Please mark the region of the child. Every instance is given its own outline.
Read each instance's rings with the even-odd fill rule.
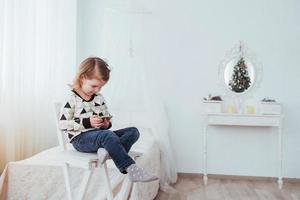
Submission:
[[[147,172],[142,168],[136,165],[135,162],[128,154],[131,147],[139,138],[139,132],[137,128],[133,127],[126,128],[114,131],[108,130],[112,125],[110,120],[111,116],[107,108],[104,98],[99,92],[104,85],[109,81],[110,71],[108,64],[103,60],[97,57],[89,57],[82,62],[73,84],[71,92],[67,102],[65,102],[61,110],[59,123],[60,129],[66,132],[70,140],[75,149],[81,152],[89,152],[87,153],[97,152],[101,163],[110,156],[121,173],[128,173],[130,178],[133,182],[150,182],[159,178]]]

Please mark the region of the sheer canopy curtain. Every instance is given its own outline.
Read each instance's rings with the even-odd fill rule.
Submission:
[[[56,145],[56,138],[54,121],[53,102],[63,100],[66,88],[66,84],[71,81],[75,73],[76,49],[76,1],[72,0],[0,0],[0,112],[0,172],[2,171],[7,162],[22,159],[27,157],[49,147]]]
[[[168,122],[164,106],[162,101],[157,92],[158,86],[155,80],[155,75],[151,69],[147,64],[147,59],[152,59],[145,53],[144,48],[147,48],[147,42],[150,40],[142,34],[143,32],[144,19],[152,16],[148,11],[140,11],[134,6],[134,10],[122,9],[118,9],[121,7],[109,7],[104,10],[103,37],[101,40],[102,48],[102,57],[106,58],[112,68],[112,74],[110,80],[104,89],[103,92],[112,111],[113,116],[121,114],[130,118],[129,124],[138,127],[150,127],[154,136],[160,147],[161,153],[161,179],[160,181],[161,189],[168,189],[168,184],[176,182],[177,176],[176,164],[173,158],[173,152],[169,137]],[[120,120],[128,120],[124,118]]]

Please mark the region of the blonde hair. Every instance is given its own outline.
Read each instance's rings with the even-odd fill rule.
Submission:
[[[73,88],[77,88],[81,87],[81,78],[84,77],[88,79],[92,79],[95,78],[101,80],[108,81],[110,76],[110,71],[111,71],[108,64],[102,59],[98,57],[89,57],[84,60],[81,63],[79,67],[79,71],[78,71],[76,76],[72,85]]]

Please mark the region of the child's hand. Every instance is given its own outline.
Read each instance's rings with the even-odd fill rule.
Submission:
[[[103,126],[103,119],[99,118],[99,116],[95,115],[94,115],[90,117],[90,120],[91,126],[95,128],[99,128]]]
[[[110,123],[110,119],[108,118],[103,118],[103,120],[101,128],[107,129],[109,127]]]

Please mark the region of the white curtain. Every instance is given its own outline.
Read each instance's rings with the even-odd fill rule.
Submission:
[[[156,84],[155,75],[151,69],[147,64],[147,59],[151,59],[150,55],[146,55],[145,49],[150,38],[145,38],[143,31],[144,20],[152,15],[147,12],[140,12],[135,9],[134,12],[110,8],[106,8],[104,14],[103,37],[101,41],[102,47],[102,57],[106,58],[112,68],[112,74],[109,82],[103,92],[111,109],[113,114],[119,115],[120,114],[129,113],[124,115],[130,118],[130,124],[139,127],[150,127],[154,136],[160,147],[161,151],[161,166],[162,172],[161,177],[161,186],[162,188],[170,183],[174,183],[177,179],[177,172],[172,149],[169,138],[168,126],[168,122],[163,103],[157,92],[158,86]]]
[[[0,170],[2,170],[7,162],[25,158],[56,144],[56,138],[54,122],[53,102],[62,100],[66,89],[66,84],[70,82],[75,74],[76,48],[76,1],[72,0],[0,0]]]

